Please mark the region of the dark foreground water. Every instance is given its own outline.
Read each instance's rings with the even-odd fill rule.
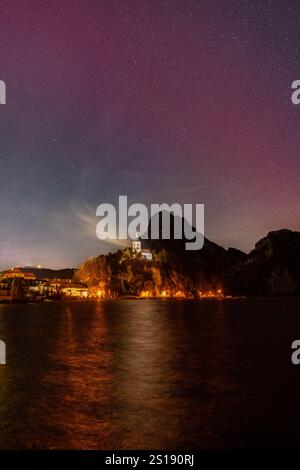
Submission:
[[[0,338],[7,344],[7,365],[0,365],[0,448],[93,449],[128,449],[151,448],[163,449],[250,448],[273,448],[300,447],[300,367],[291,364],[291,342],[300,337],[300,299],[242,299],[240,300],[175,301],[135,300],[38,304],[26,305],[0,305]]]

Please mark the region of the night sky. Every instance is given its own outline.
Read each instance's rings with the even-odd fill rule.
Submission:
[[[85,258],[116,249],[117,245],[99,241],[96,237],[96,207],[103,202],[116,203],[119,195],[127,194],[130,202],[205,203],[205,236],[226,247],[232,246],[249,251],[257,240],[271,230],[285,227],[300,231],[300,107],[291,104],[291,82],[300,78],[300,1],[190,0],[90,0],[28,1],[0,0],[0,79],[5,80],[7,88],[7,104],[0,107],[0,268],[24,265],[41,265],[55,268],[78,265]]]

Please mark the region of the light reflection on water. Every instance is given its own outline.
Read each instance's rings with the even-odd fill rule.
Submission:
[[[251,447],[276,445],[289,446],[298,437],[297,414],[294,410],[300,390],[300,372],[290,365],[289,349],[298,327],[300,338],[300,303],[298,299],[283,300],[253,299],[237,301],[182,301],[136,300],[36,304],[28,305],[0,305],[0,338],[7,343],[7,365],[0,367],[0,448],[95,449],[174,448],[216,448]],[[288,383],[292,391],[283,392],[277,393]]]

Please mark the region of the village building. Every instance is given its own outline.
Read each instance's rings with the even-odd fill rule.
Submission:
[[[81,284],[75,284],[67,286],[61,289],[61,294],[67,297],[80,299],[84,299],[88,297],[88,287],[85,286]]]
[[[153,256],[152,255],[151,250],[142,248],[142,244],[141,240],[133,240],[132,243],[132,251],[134,256],[139,254],[140,253],[143,257],[149,261],[152,261]]]
[[[31,281],[36,280],[36,276],[32,273],[28,272],[24,272],[19,268],[13,268],[10,270],[8,270],[1,272],[0,276],[0,280],[7,279],[19,278],[23,278],[25,280]]]
[[[1,282],[0,280],[0,301],[7,301],[11,299],[11,287],[9,283]]]

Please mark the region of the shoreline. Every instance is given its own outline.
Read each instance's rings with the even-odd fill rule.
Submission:
[[[178,302],[187,301],[197,302],[212,301],[227,301],[259,299],[270,299],[274,298],[281,299],[300,299],[300,296],[268,296],[225,296],[221,298],[215,297],[191,298],[167,298],[151,297],[147,298],[141,297],[130,297],[126,296],[122,297],[110,297],[97,299],[95,298],[85,299],[69,298],[50,300],[52,299],[41,300],[33,301],[35,300],[21,301],[0,301],[0,305],[26,305],[30,304],[73,303],[97,302],[118,301],[154,301],[152,300],[165,302],[168,301],[174,301]]]

